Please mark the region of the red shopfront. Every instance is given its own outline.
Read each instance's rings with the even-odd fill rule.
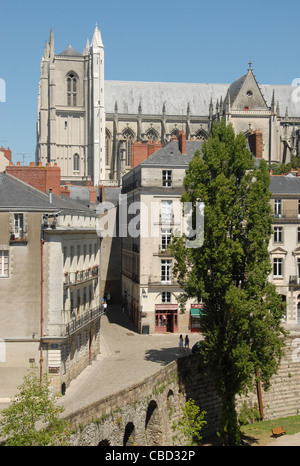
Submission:
[[[170,304],[160,304],[155,306],[155,332],[160,333],[164,333],[171,332],[169,333],[178,332],[178,305]]]

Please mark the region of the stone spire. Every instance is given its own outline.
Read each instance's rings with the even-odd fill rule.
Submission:
[[[99,31],[97,23],[96,24],[96,25],[92,41],[92,46],[103,47],[103,44],[100,31]]]
[[[54,37],[52,27],[50,31],[49,45],[49,49],[50,57],[54,57]]]

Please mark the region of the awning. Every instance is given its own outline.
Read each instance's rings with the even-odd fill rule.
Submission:
[[[191,308],[191,316],[194,317],[200,317],[201,312],[202,314],[203,309],[201,308]]]

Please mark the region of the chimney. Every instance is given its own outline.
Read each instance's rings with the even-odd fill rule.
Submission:
[[[90,204],[95,204],[97,200],[97,195],[96,188],[95,186],[91,186],[90,189]]]
[[[179,149],[182,154],[182,155],[186,155],[186,135],[184,131],[182,130],[179,134],[178,138],[179,144]]]

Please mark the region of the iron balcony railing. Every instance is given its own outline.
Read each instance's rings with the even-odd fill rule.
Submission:
[[[300,276],[299,278],[296,274],[295,276],[289,276],[289,285],[292,286],[296,287],[300,287]]]
[[[98,266],[95,266],[88,269],[74,272],[65,272],[64,275],[64,283],[63,281],[64,286],[68,286],[84,282],[98,277],[99,275],[99,270]]]
[[[94,320],[104,314],[104,309],[102,305],[101,305],[97,307],[89,310],[84,313],[84,314],[73,319],[66,324],[62,324],[62,336],[68,336],[74,333],[82,328],[86,325]],[[65,312],[67,311],[62,311]]]

